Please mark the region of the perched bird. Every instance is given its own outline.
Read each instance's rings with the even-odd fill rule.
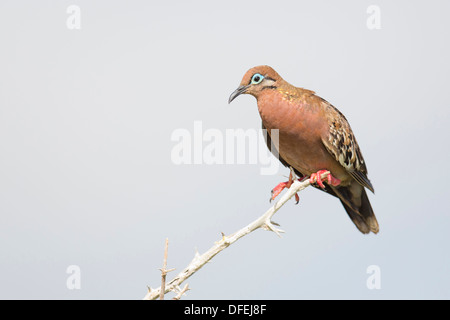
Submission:
[[[292,170],[297,175],[304,178],[308,177],[315,187],[339,198],[350,218],[361,232],[365,234],[370,232],[377,233],[379,229],[378,223],[366,193],[365,187],[374,193],[374,189],[367,175],[367,168],[358,144],[348,122],[343,114],[336,108],[313,91],[293,86],[284,80],[275,70],[268,66],[257,66],[247,71],[244,76],[239,87],[232,93],[229,99],[229,104],[238,96],[242,94],[250,94],[256,98],[259,112],[262,119],[262,127],[267,130],[266,140],[268,148],[283,164],[291,169],[291,174],[288,182],[282,182],[272,190],[272,200],[285,188],[289,187],[293,180]],[[274,144],[271,137],[275,132],[271,130],[278,130],[278,145]],[[320,177],[326,171],[331,172],[324,182]]]

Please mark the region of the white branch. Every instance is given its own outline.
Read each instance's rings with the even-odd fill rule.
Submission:
[[[181,296],[180,291],[180,285],[213,258],[217,254],[244,236],[260,228],[261,228],[275,232],[279,237],[284,231],[276,227],[277,224],[270,220],[276,212],[291,198],[298,192],[304,189],[310,185],[309,179],[300,182],[296,179],[285,194],[269,209],[260,217],[248,225],[229,236],[223,235],[222,239],[214,244],[208,251],[201,255],[197,252],[190,264],[175,277],[165,285],[164,293],[172,291]],[[161,287],[154,289],[148,286],[148,291],[143,300],[153,300],[158,298],[161,293]],[[329,173],[330,172],[326,172],[321,175],[322,180],[325,180]],[[181,293],[183,294],[185,290]]]

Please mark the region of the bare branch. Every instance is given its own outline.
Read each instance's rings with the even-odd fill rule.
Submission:
[[[162,280],[161,281],[161,288],[165,288],[166,278],[167,273],[176,269],[172,269],[166,270],[167,266],[168,246],[168,238],[166,238],[165,245],[164,255],[163,264],[163,268],[160,268]],[[159,299],[162,300],[164,299],[165,290],[160,290]],[[151,290],[151,288],[149,288],[149,293]]]
[[[274,232],[281,237],[280,233],[284,233],[284,231],[276,227],[278,224],[274,223],[271,219],[276,212],[291,198],[298,192],[311,185],[309,179],[300,182],[296,179],[285,194],[269,209],[260,217],[248,225],[229,236],[225,236],[222,232],[222,239],[218,241],[207,251],[201,255],[197,251],[193,259],[186,268],[182,270],[179,274],[165,285],[163,285],[159,288],[155,289],[149,289],[143,300],[152,300],[156,299],[165,293],[172,291],[176,293],[178,298],[188,290],[186,285],[183,289],[180,289],[180,285],[192,275],[200,269],[216,255],[223,250],[244,236],[260,228]],[[330,172],[328,171],[321,175],[321,179],[325,180]],[[164,291],[160,289],[164,287]]]

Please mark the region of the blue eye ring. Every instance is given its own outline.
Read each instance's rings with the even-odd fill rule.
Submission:
[[[251,79],[251,84],[256,84],[254,85],[261,83],[264,78],[264,76],[258,73],[257,73],[253,75]]]

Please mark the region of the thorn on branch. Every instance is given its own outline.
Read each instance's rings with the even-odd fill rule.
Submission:
[[[264,224],[262,226],[263,229],[268,231],[272,231],[278,235],[280,238],[281,236],[280,232],[281,233],[285,233],[285,231],[279,228],[275,227],[276,226],[274,225],[279,226],[279,224],[274,222],[270,220],[266,220]]]
[[[230,244],[230,243],[226,236],[222,231],[221,234],[222,238],[219,241],[213,242],[217,245],[221,243],[223,243],[227,246],[231,245]]]
[[[189,285],[187,283],[182,289],[178,286],[176,286],[173,290],[173,291],[178,294],[172,299],[175,300],[180,300],[181,296],[185,295],[185,292],[191,289],[187,286]]]

